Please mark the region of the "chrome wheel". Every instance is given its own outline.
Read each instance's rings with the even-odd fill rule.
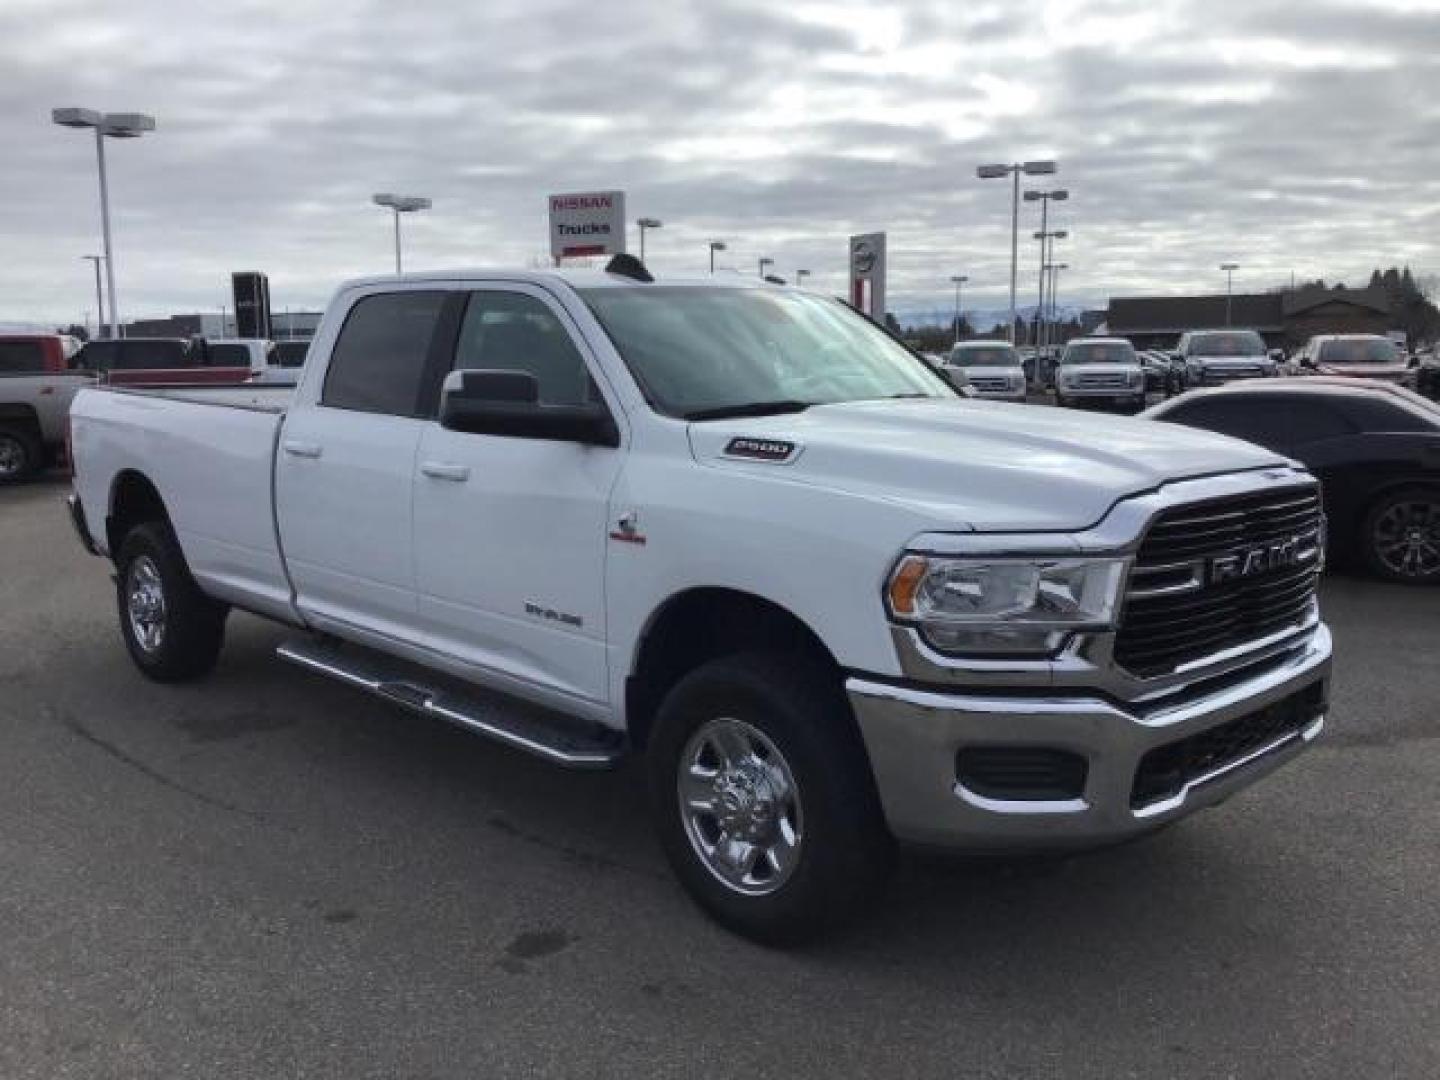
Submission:
[[[27,464],[27,455],[26,448],[19,439],[12,435],[0,433],[0,477],[8,478],[20,475],[24,470]]]
[[[789,765],[774,743],[755,727],[737,719],[721,718],[705,721],[689,739],[679,760],[678,776],[679,807],[686,833],[701,862],[718,881],[740,894],[755,896],[772,893],[781,887],[797,867],[804,836],[800,795]]]
[[[1440,503],[1421,497],[1393,502],[1375,519],[1372,531],[1372,541],[1376,556],[1385,568],[1399,577],[1418,579],[1428,578],[1440,574]]]
[[[147,554],[132,560],[126,575],[126,590],[127,612],[130,628],[136,642],[146,653],[153,653],[163,645],[166,626],[166,608],[163,584],[156,564]]]

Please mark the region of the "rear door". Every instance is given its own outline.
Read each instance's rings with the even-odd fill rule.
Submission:
[[[568,701],[603,706],[609,697],[605,644],[605,567],[610,495],[623,460],[623,449],[559,441],[449,431],[427,417],[416,460],[414,525],[419,623],[427,645],[457,660],[484,681],[507,680],[557,693]],[[542,290],[530,286],[495,284],[469,294],[452,360],[433,376],[437,381],[452,368],[525,371],[537,377],[541,403],[559,405],[605,400],[588,347],[564,310]],[[614,401],[609,402],[611,414],[622,420]]]
[[[317,401],[295,405],[282,427],[276,463],[276,501],[282,544],[301,610],[322,625],[351,626],[392,636],[409,636],[415,617],[411,501],[416,450],[422,428],[421,393],[429,354],[440,326],[448,292],[429,288],[372,292],[353,303],[335,342]]]

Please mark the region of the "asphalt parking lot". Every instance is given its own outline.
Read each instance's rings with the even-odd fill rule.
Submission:
[[[107,565],[82,554],[65,520],[59,480],[0,491],[0,733],[0,1077],[396,1077],[561,1076],[1430,1077],[1440,1074],[1440,664],[1440,594],[1336,577],[1324,586],[1324,605],[1338,637],[1334,705],[1327,737],[1309,755],[1232,801],[1145,842],[1065,860],[907,860],[878,918],[845,939],[797,953],[769,952],[721,932],[698,914],[671,879],[650,830],[636,774],[568,774],[316,679],[271,658],[284,631],[247,616],[232,617],[226,653],[210,681],[180,688],[149,684],[133,669],[118,639]]]

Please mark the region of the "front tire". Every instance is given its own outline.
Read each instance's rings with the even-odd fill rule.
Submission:
[[[169,524],[153,522],[133,528],[123,539],[117,559],[117,604],[122,636],[134,663],[145,676],[160,682],[181,682],[197,679],[213,670],[223,643],[227,607],[205,596],[193,579]]]
[[[0,484],[15,483],[28,478],[40,469],[43,459],[42,447],[29,431],[13,427],[0,428]]]
[[[661,704],[648,750],[650,788],[662,845],[677,877],[701,908],[730,930],[769,945],[790,945],[816,938],[853,920],[872,902],[888,877],[894,854],[863,747],[836,675],[800,655],[754,654],[721,658],[701,666],[679,682]]]
[[[1362,526],[1361,550],[1368,569],[1381,579],[1408,584],[1440,584],[1440,488],[1410,487],[1383,495],[1367,512]]]

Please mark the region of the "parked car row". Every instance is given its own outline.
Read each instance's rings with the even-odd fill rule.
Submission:
[[[309,344],[303,341],[274,343],[260,339],[146,338],[100,339],[81,344],[60,334],[0,334],[0,484],[21,480],[58,459],[64,448],[67,417],[75,392],[99,381],[115,386],[229,384],[249,382],[293,382]]]

